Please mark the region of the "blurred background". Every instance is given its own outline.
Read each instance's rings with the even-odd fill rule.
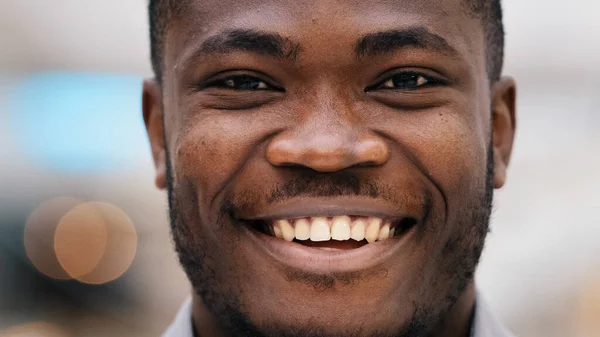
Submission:
[[[158,336],[170,322],[190,288],[176,261],[169,238],[165,195],[154,188],[152,163],[140,111],[141,78],[151,76],[145,0],[0,0],[0,337],[29,336]],[[593,0],[504,0],[507,43],[505,72],[518,80],[518,133],[507,186],[497,193],[491,232],[477,277],[479,285],[493,308],[514,332],[523,337],[600,337],[600,99],[600,2]]]

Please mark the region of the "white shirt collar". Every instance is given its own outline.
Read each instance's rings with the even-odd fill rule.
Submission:
[[[191,298],[188,298],[179,310],[173,322],[169,327],[163,334],[162,337],[193,337],[192,316],[192,303]]]
[[[479,293],[478,296],[472,328],[472,337],[514,337],[499,321],[491,311],[480,295]],[[192,304],[191,299],[187,299],[180,309],[170,327],[164,333],[161,337],[193,337],[192,318]]]

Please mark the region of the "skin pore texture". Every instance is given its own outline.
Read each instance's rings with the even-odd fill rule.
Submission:
[[[143,110],[156,167],[156,186],[168,189],[172,233],[178,255],[193,287],[193,322],[199,336],[364,336],[383,337],[468,336],[475,300],[474,273],[487,235],[494,188],[503,187],[515,131],[515,83],[508,77],[490,83],[486,65],[486,46],[481,20],[468,13],[460,0],[390,1],[294,0],[262,1],[204,0],[191,2],[171,20],[165,36],[162,81],[149,80],[144,83]],[[400,235],[347,250],[321,249],[277,238],[254,225],[280,219],[341,215],[389,218],[407,229]]]

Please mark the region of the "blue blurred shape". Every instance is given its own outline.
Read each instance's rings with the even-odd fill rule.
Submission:
[[[18,84],[13,99],[12,120],[15,139],[23,154],[38,164],[54,170],[73,172],[92,173],[101,171],[126,169],[132,166],[149,152],[144,132],[141,108],[141,79],[135,76],[113,75],[98,73],[49,72],[31,76]]]

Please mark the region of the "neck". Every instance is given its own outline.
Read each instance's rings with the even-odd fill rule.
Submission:
[[[475,307],[475,287],[473,282],[471,282],[464,291],[450,310],[440,322],[429,337],[466,337],[470,336]]]
[[[206,307],[203,302],[200,296],[193,292],[192,303],[192,321],[194,329],[194,336],[197,337],[211,336],[218,337],[227,337],[216,324],[216,320],[210,311]],[[198,334],[201,330],[202,335]]]
[[[471,282],[439,324],[428,337],[469,337],[473,320],[475,305],[475,287],[473,282]],[[193,311],[192,318],[195,331],[202,331],[202,336],[196,333],[195,337],[212,336],[217,337],[227,337],[218,327],[212,313],[209,312],[198,295],[194,293],[193,300]]]

